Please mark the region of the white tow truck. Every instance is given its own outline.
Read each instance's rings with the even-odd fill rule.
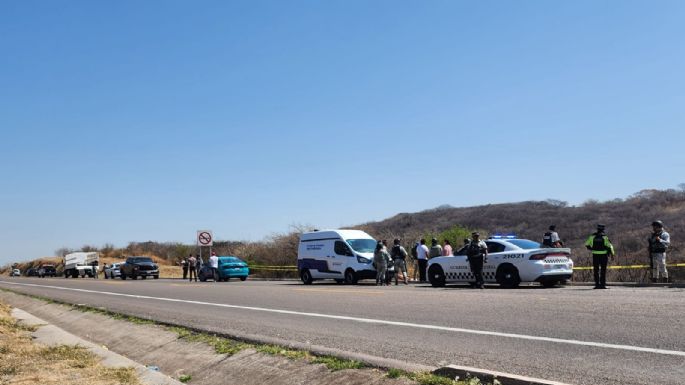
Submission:
[[[99,261],[99,253],[95,252],[74,252],[64,256],[64,275],[66,279],[70,277],[75,278],[80,277],[82,278],[86,276],[90,277],[94,277],[94,268],[96,273],[97,272]]]

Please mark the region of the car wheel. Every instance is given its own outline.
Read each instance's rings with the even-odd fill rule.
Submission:
[[[133,280],[137,280],[138,277],[137,276],[135,273],[132,273],[131,278]]]
[[[558,283],[558,281],[554,280],[546,280],[541,282],[542,286],[546,288],[551,288],[555,287]]]
[[[345,284],[356,284],[358,280],[356,273],[352,269],[348,269],[345,273],[345,281],[344,279]]]
[[[342,284],[346,281],[343,279],[335,279],[335,282],[338,284]]]
[[[428,275],[429,281],[433,287],[444,287],[446,280],[444,272],[441,266],[437,264],[432,264],[428,270]]]
[[[568,284],[568,280],[564,279],[563,279],[559,281],[559,285],[564,286]]]
[[[121,273],[120,276],[121,280],[126,280],[126,278],[127,278],[125,273]]]
[[[496,274],[496,281],[504,288],[513,288],[518,287],[521,281],[518,271],[513,265],[509,264],[504,264],[499,267]]]
[[[148,276],[141,276],[141,279],[145,280],[147,277]]]
[[[153,278],[155,279],[159,279],[159,275],[154,275]]]
[[[305,285],[310,285],[311,283],[312,285],[313,279],[309,270],[307,269],[302,270],[302,271],[300,276],[302,281]]]
[[[247,277],[245,276],[241,277],[240,278],[241,281],[246,281]]]
[[[206,282],[207,281],[206,277],[202,276],[198,279],[202,282]]]

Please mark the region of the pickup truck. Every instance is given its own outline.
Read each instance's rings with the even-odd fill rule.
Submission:
[[[154,279],[159,279],[159,268],[149,257],[137,256],[133,256],[127,258],[125,263],[119,266],[120,274],[120,278],[123,280],[130,278],[134,280],[138,277],[145,279],[151,275]]]
[[[41,279],[47,276],[53,277],[56,277],[57,274],[55,266],[46,264],[39,267],[38,271],[38,275]]]

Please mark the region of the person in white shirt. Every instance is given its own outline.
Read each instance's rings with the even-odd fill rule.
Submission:
[[[428,260],[429,250],[426,244],[426,240],[422,238],[419,244],[416,249],[417,253],[417,259],[419,270],[419,282],[426,282],[426,269]]]
[[[214,280],[214,282],[218,282],[219,275],[218,274],[218,262],[219,260],[217,254],[216,256],[216,252],[212,252],[212,253],[209,259],[210,268],[211,268]]]

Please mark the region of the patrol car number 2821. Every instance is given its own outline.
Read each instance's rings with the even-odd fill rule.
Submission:
[[[497,283],[503,287],[510,288],[516,287],[522,282],[538,282],[547,288],[564,283],[573,276],[573,262],[571,258],[571,250],[567,248],[545,248],[540,243],[529,240],[516,238],[512,236],[489,237],[486,241],[488,248],[488,257],[483,269],[483,275],[486,283]],[[429,260],[427,275],[432,286],[437,287],[443,286],[447,283],[470,283],[474,281],[465,252],[460,255],[436,257]]]

